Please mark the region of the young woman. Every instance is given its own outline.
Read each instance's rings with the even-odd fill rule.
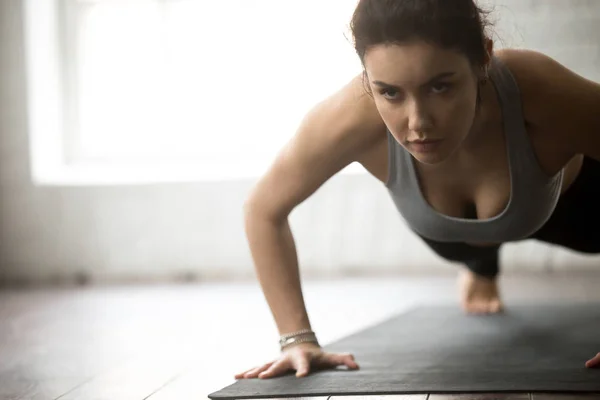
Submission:
[[[498,312],[503,308],[495,280],[498,274],[498,250],[502,244],[531,238],[586,253],[600,253],[600,230],[583,226],[600,222],[600,85],[580,76],[544,54],[535,51],[507,49],[495,52],[487,31],[486,14],[471,0],[360,0],[351,21],[355,47],[365,72],[313,108],[306,116],[293,139],[283,149],[270,169],[258,182],[245,205],[246,230],[257,275],[280,332],[282,357],[239,374],[235,378],[270,378],[294,369],[298,377],[307,375],[312,367],[358,366],[351,354],[324,353],[311,329],[302,294],[295,246],[288,222],[288,214],[342,168],[357,161],[386,186],[398,210],[417,235],[443,258],[465,265],[460,277],[461,301],[466,312]],[[600,366],[600,353],[586,362],[587,367]]]

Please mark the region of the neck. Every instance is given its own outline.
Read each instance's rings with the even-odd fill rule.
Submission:
[[[461,146],[460,150],[469,152],[476,151],[489,143],[490,133],[501,125],[502,117],[500,106],[495,88],[492,82],[488,80],[487,84],[483,85],[480,90],[481,100],[475,115],[471,129]]]

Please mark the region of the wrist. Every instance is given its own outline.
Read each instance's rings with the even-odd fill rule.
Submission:
[[[282,351],[292,346],[308,343],[314,346],[320,346],[317,338],[314,332],[310,329],[304,329],[299,331],[291,333],[281,335],[280,338],[279,343],[281,351]]]
[[[281,354],[289,352],[307,350],[321,350],[322,348],[319,343],[311,342],[303,342],[301,343],[297,343],[289,345],[288,346],[281,349]]]

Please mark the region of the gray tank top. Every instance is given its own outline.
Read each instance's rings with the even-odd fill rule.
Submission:
[[[457,218],[440,213],[431,207],[422,194],[412,155],[398,143],[388,130],[388,145],[389,151],[388,180],[385,184],[398,210],[409,226],[418,234],[429,239],[444,242],[477,242],[498,243],[524,239],[540,228],[551,217],[560,195],[564,170],[551,177],[544,173],[539,164],[525,127],[519,88],[510,70],[498,59],[494,57],[489,72],[490,81],[495,85],[501,107],[507,149],[511,186],[510,198],[506,207],[500,214],[488,219]]]

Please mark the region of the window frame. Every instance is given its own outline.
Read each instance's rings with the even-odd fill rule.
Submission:
[[[186,160],[174,162],[159,159],[149,163],[137,161],[120,163],[113,160],[90,162],[81,159],[74,153],[77,143],[78,110],[74,95],[77,91],[77,80],[72,76],[78,72],[77,56],[74,52],[78,21],[74,17],[73,7],[77,0],[23,0],[27,87],[28,91],[28,124],[29,130],[31,179],[35,185],[102,185],[216,181],[227,181],[259,178],[257,171],[241,169],[234,174],[226,171],[219,174],[216,168],[202,168],[205,164]],[[355,163],[343,169],[342,174],[363,174],[367,171],[360,165]]]

